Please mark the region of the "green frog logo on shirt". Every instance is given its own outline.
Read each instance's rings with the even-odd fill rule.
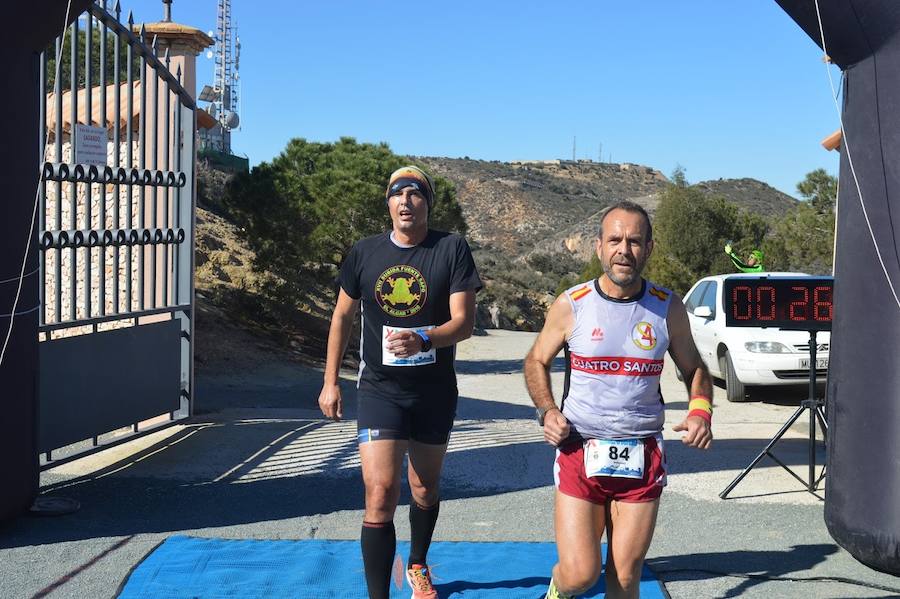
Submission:
[[[419,271],[408,265],[397,265],[389,268],[380,275],[375,284],[375,293],[376,301],[387,314],[397,317],[408,317],[420,311],[426,300],[427,294],[427,283]]]

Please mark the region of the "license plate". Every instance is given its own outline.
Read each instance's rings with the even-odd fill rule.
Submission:
[[[816,370],[828,369],[828,358],[816,358]],[[799,367],[802,369],[808,369],[810,366],[810,358],[802,358],[799,362]]]

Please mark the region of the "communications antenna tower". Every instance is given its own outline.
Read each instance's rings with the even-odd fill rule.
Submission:
[[[205,86],[200,95],[199,100],[211,102],[207,110],[218,122],[219,128],[218,135],[214,133],[209,136],[208,145],[219,151],[227,154],[231,154],[231,132],[240,127],[240,110],[239,77],[241,42],[237,34],[237,26],[232,27],[231,8],[231,0],[218,0],[216,29],[214,37],[215,42],[214,59],[214,80],[212,88]]]

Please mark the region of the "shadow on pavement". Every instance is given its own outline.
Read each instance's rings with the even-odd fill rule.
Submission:
[[[522,375],[523,371],[523,360],[518,359],[494,360],[462,360],[458,359],[454,362],[457,374],[513,374]],[[565,372],[565,359],[562,357],[556,357],[551,364],[551,372]]]
[[[818,577],[810,575],[809,571],[840,550],[835,544],[812,544],[808,545],[795,545],[785,551],[728,551],[650,558],[646,563],[663,581],[696,581],[734,577],[743,579],[721,597],[737,597],[758,585],[775,580],[798,582],[807,579],[818,581],[831,580],[835,582],[835,597],[842,582],[853,585],[861,584],[854,580],[835,577]],[[900,591],[900,584],[896,590],[878,585],[861,585],[886,590]],[[897,597],[896,593],[884,597]]]
[[[767,439],[715,439],[709,451],[702,451],[688,447],[677,441],[667,441],[665,446],[669,474],[708,472],[726,470],[742,470],[751,463],[770,441]],[[801,438],[782,438],[771,450],[779,459],[789,466],[794,467],[806,466],[808,462],[809,450],[808,440]],[[816,445],[816,463],[818,468],[824,463],[825,457],[824,447],[819,441]],[[764,457],[756,468],[778,465],[768,457]],[[806,472],[800,469],[801,476]]]
[[[514,420],[528,420],[534,423],[535,430],[539,432],[539,425],[537,424],[535,408],[531,405],[521,405],[513,404],[502,401],[495,401],[460,397],[458,402],[456,419],[458,423],[461,419]]]
[[[79,501],[83,509],[71,515],[55,519],[19,518],[5,525],[0,536],[0,549],[95,538],[202,529],[282,520],[364,508],[354,422],[334,423],[320,419],[267,416],[265,411],[253,411],[253,419],[240,420],[211,418],[192,424],[130,456],[83,477],[44,485],[43,493],[68,497]],[[461,422],[452,439],[442,482],[442,498],[461,499],[543,487],[552,484],[552,448],[543,443],[531,409],[525,409],[529,421],[515,420],[522,407],[498,403],[497,424]],[[408,487],[403,483],[401,505],[409,503]],[[507,464],[499,473],[498,464]]]
[[[45,491],[79,500],[83,509],[70,516],[53,519],[20,518],[5,526],[0,545],[5,548],[101,537],[188,530],[281,520],[363,508],[362,481],[356,460],[356,440],[352,431],[335,440],[324,433],[325,421],[284,421],[276,424],[237,422],[189,427],[125,460],[82,479],[46,486]],[[498,433],[482,424],[460,423],[446,460],[441,494],[446,500],[488,496],[552,485],[553,449],[540,440],[524,441],[532,435],[530,421],[525,428]],[[685,472],[687,467],[706,470],[745,466],[749,454],[735,451],[729,460],[686,460],[692,450],[670,451],[674,472]],[[408,491],[403,484],[402,504],[409,503]],[[234,433],[243,428],[240,443]],[[178,465],[194,463],[189,469]]]

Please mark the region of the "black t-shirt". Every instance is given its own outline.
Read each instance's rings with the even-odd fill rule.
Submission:
[[[382,348],[385,338],[395,330],[437,327],[450,320],[449,296],[457,292],[481,289],[482,285],[467,243],[463,238],[455,234],[429,230],[425,240],[417,246],[407,248],[396,245],[387,233],[366,238],[355,244],[342,265],[340,276],[341,287],[352,299],[361,299],[362,321],[360,390],[388,397],[415,397],[442,387],[455,393],[454,346],[433,349],[400,361]]]

